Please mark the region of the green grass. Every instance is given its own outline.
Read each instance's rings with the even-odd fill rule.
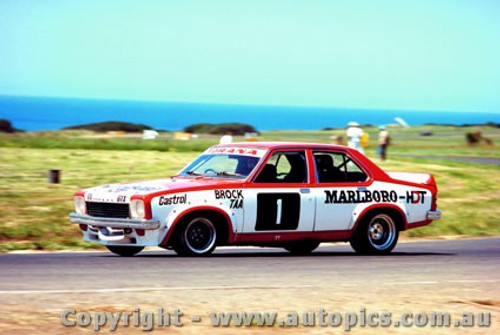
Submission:
[[[217,138],[211,137],[189,141],[160,140],[146,141],[134,139],[96,138],[94,133],[81,132],[55,132],[0,135],[0,251],[27,249],[44,249],[55,250],[69,248],[75,249],[98,247],[94,244],[83,242],[78,227],[69,223],[68,214],[73,210],[72,195],[79,189],[107,183],[163,178],[173,175],[209,146],[217,142]],[[453,235],[480,236],[500,234],[499,218],[500,214],[500,181],[499,166],[474,164],[431,159],[413,159],[393,154],[444,155],[487,157],[500,157],[499,145],[470,147],[464,144],[463,134],[468,129],[445,127],[432,127],[432,132],[447,136],[421,137],[417,135],[426,128],[391,129],[394,145],[389,148],[389,160],[379,164],[388,171],[410,171],[429,172],[435,175],[439,188],[438,206],[444,213],[443,219],[425,227],[403,233],[409,237]],[[343,134],[343,130],[302,132],[292,131],[263,132],[261,140],[300,141],[331,143],[330,136]],[[47,184],[46,173],[50,169],[62,169],[61,184]],[[375,158],[376,129],[370,129],[372,146],[366,151],[369,158]],[[486,136],[498,143],[500,130],[492,128],[483,129]]]
[[[67,214],[73,210],[72,196],[76,190],[101,184],[158,178],[164,178],[174,174],[195,157],[197,153],[182,153],[150,151],[123,151],[48,149],[26,149],[0,148],[0,169],[1,173],[0,182],[0,251],[23,249],[49,249],[89,247],[90,244],[82,243],[80,234],[77,227],[69,223]],[[46,173],[48,169],[62,169],[61,184],[47,184]]]
[[[198,139],[187,141],[172,140],[172,134],[162,134],[162,139],[145,141],[140,138],[140,134],[128,134],[121,137],[112,137],[98,134],[88,131],[60,131],[56,132],[41,132],[6,134],[0,134],[0,147],[19,148],[62,149],[113,150],[137,150],[169,152],[199,152],[218,142],[219,136],[206,135]],[[465,144],[465,134],[478,129],[482,130],[484,136],[491,139],[498,144],[500,140],[500,129],[486,126],[480,127],[421,126],[409,128],[389,128],[392,140],[390,152],[394,154],[415,154],[414,149],[418,147],[418,154],[427,155],[446,155],[480,157],[500,157],[500,147],[483,145],[469,146]],[[287,141],[333,143],[332,136],[345,136],[345,129],[325,131],[263,131],[260,140],[265,141]],[[370,135],[370,146],[367,150],[368,153],[375,153],[378,129],[374,127],[364,128]],[[423,137],[418,135],[424,131],[432,131],[435,136]],[[244,141],[243,137],[235,137],[235,141]]]
[[[498,166],[434,160],[399,159],[386,161],[378,165],[388,171],[429,172],[433,174],[438,186],[438,207],[443,213],[443,218],[425,227],[411,230],[404,233],[406,236],[413,237],[453,235],[478,236],[500,235],[499,219],[500,215],[500,175]]]
[[[0,147],[13,148],[63,149],[109,150],[136,150],[170,152],[199,152],[214,144],[218,143],[218,137],[211,136],[193,141],[186,141],[174,140],[170,138],[153,140],[142,140],[139,134],[125,135],[118,137],[112,137],[104,135],[95,134],[88,131],[61,131],[57,132],[38,132],[28,133],[0,134]]]
[[[441,155],[479,157],[500,157],[500,129],[486,126],[480,127],[424,126],[408,128],[389,128],[391,139],[390,153],[395,154]],[[341,129],[326,131],[282,131],[262,132],[262,139],[273,141],[288,141],[328,143],[335,143],[331,136],[343,136],[345,142],[345,130]],[[475,146],[470,146],[465,143],[465,134],[479,129],[483,132],[483,136],[493,140],[497,145],[490,146],[482,144]],[[373,127],[363,129],[370,135],[370,147],[366,150],[368,154],[374,154],[377,146],[378,129]],[[420,132],[429,131],[434,132],[434,136],[420,136]]]

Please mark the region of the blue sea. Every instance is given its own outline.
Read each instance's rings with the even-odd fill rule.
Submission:
[[[9,119],[16,128],[29,131],[50,130],[57,130],[65,127],[90,123],[108,121],[119,121],[145,124],[157,129],[173,131],[180,130],[189,125],[197,123],[216,123],[237,122],[250,124],[260,131],[280,129],[301,130],[314,130],[330,127],[344,127],[349,121],[355,121],[361,124],[369,124],[378,125],[395,123],[394,118],[399,116],[412,126],[428,123],[461,125],[494,122],[500,123],[500,113],[432,111],[375,110],[365,109],[333,108],[275,106],[164,102],[57,98],[6,96],[0,96],[0,119]]]

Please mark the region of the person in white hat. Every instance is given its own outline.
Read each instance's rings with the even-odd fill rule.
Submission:
[[[349,122],[348,124],[347,133],[346,133],[348,141],[348,146],[357,150],[364,154],[364,151],[362,146],[361,145],[361,138],[363,135],[363,130],[358,126],[360,125],[356,122]]]

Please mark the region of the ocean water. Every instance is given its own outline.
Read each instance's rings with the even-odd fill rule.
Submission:
[[[213,123],[238,122],[252,124],[257,130],[291,129],[304,130],[315,130],[327,127],[344,127],[349,121],[355,121],[361,124],[370,124],[377,125],[395,123],[394,118],[400,117],[413,126],[427,123],[446,124],[473,124],[489,122],[500,122],[500,113],[476,113],[433,111],[410,111],[301,107],[248,105],[213,104],[193,103],[129,101],[127,100],[104,100],[28,97],[0,96],[0,119],[9,119],[16,128],[29,131],[48,130],[55,130],[70,126],[105,121],[119,121],[146,124],[156,129],[175,131],[196,123]]]

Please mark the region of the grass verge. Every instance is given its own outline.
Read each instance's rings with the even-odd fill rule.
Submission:
[[[76,190],[107,183],[123,182],[167,177],[174,174],[216,140],[212,138],[186,142],[169,140],[176,145],[170,149],[165,143],[171,142],[144,141],[137,139],[107,139],[100,149],[92,147],[100,139],[88,138],[89,133],[71,133],[64,132],[51,134],[26,134],[16,135],[22,140],[16,144],[16,136],[4,141],[6,135],[0,136],[0,251],[31,249],[46,249],[50,250],[67,249],[94,248],[99,246],[82,241],[78,227],[69,223],[68,214],[73,210],[72,195]],[[438,207],[445,213],[443,219],[425,227],[405,232],[405,236],[414,237],[451,235],[484,236],[500,234],[498,219],[500,215],[500,181],[499,166],[425,159],[399,157],[378,164],[387,171],[429,172],[435,175],[439,189]],[[453,129],[443,127],[433,130],[443,134],[434,140],[418,137],[416,128],[410,134],[407,129],[396,134],[396,140],[389,153],[444,155],[454,154],[475,157],[500,157],[498,147],[481,146],[470,148],[464,144],[462,135],[453,133]],[[274,140],[318,142],[329,142],[332,135],[339,131],[297,132],[276,132],[263,133],[263,140]],[[62,169],[62,184],[47,184],[46,175],[48,169]],[[373,145],[366,153],[372,159],[375,155],[375,149]],[[500,132],[491,130],[490,138],[498,139]],[[54,149],[47,145],[52,141],[56,144]],[[46,144],[37,145],[37,138]],[[376,135],[372,134],[372,144]]]

